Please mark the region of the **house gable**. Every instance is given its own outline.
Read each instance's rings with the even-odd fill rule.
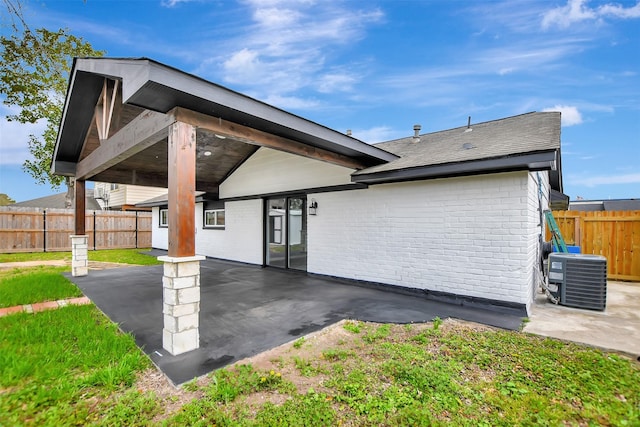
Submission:
[[[260,148],[225,180],[220,186],[219,193],[221,199],[269,194],[322,187],[329,187],[350,184],[352,169],[334,165],[283,152],[265,148]]]

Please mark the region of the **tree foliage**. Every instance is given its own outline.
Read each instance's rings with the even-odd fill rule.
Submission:
[[[0,93],[5,96],[4,104],[8,106],[16,106],[20,108],[18,113],[6,117],[10,121],[17,121],[21,123],[35,123],[41,120],[46,121],[46,127],[42,135],[30,135],[28,146],[33,158],[25,160],[23,167],[39,184],[48,182],[56,189],[65,179],[51,174],[50,166],[62,113],[69,75],[74,57],[102,56],[104,52],[94,50],[88,42],[69,33],[67,29],[52,31],[42,28],[31,31],[20,15],[19,19],[24,25],[20,28],[13,24],[13,33],[9,36],[0,36]]]
[[[0,193],[0,206],[4,206],[9,205],[15,203],[15,200],[11,198],[11,197],[4,193]]]

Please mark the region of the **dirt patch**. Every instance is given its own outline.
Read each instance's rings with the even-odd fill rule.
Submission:
[[[45,266],[63,266],[70,265],[70,261],[68,264],[66,260],[40,260],[36,261],[30,261],[12,262],[8,262],[0,263],[0,269],[26,268],[32,267]]]
[[[110,262],[106,262],[92,261],[90,260],[87,267],[91,270],[102,270],[115,268],[134,267],[138,265],[130,264],[116,263]],[[72,266],[70,261],[66,264],[69,266]]]
[[[175,387],[164,374],[155,368],[149,368],[138,375],[135,386],[142,395],[152,391],[157,397],[160,405],[163,409],[162,413],[155,417],[154,421],[160,421],[178,410],[183,406],[194,399],[199,399],[203,397],[204,393],[201,386],[203,386],[209,381],[204,377],[196,381],[198,386],[195,391],[189,391],[182,387]]]
[[[365,345],[362,340],[365,330],[372,331],[380,325],[371,323],[343,320],[324,329],[251,357],[243,359],[227,367],[232,370],[235,366],[250,364],[257,371],[277,373],[294,385],[298,393],[305,394],[311,389],[317,392],[330,394],[330,389],[323,384],[329,377],[330,372],[324,371],[333,357],[339,357],[341,353],[363,357],[368,357],[362,350]],[[163,413],[157,416],[154,422],[166,418],[192,400],[204,397],[204,390],[211,385],[211,378],[207,376],[200,377],[186,387],[174,387],[162,373],[155,369],[149,369],[139,375],[136,387],[141,392],[151,392],[155,393],[164,409]],[[260,391],[244,396],[243,403],[247,405],[252,416],[267,402],[280,405],[290,398],[289,394],[272,391]],[[400,341],[408,339],[424,330],[433,328],[433,322],[407,325],[392,325],[388,339]],[[459,330],[489,331],[495,328],[480,324],[452,319],[445,319],[439,327],[444,331]],[[359,325],[363,332],[355,333],[347,330],[352,325]],[[481,374],[469,371],[469,376],[476,376]],[[439,352],[434,347],[433,352]]]

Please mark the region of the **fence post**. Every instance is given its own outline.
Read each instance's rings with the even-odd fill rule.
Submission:
[[[46,251],[47,230],[46,211],[46,210],[47,209],[43,210],[43,252],[47,252]]]
[[[93,214],[93,250],[96,251],[96,212],[94,209]]]
[[[135,211],[135,246],[137,250],[138,248],[138,211]]]

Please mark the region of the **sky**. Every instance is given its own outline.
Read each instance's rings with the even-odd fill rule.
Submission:
[[[565,194],[574,199],[640,198],[640,0],[611,1],[607,0],[363,0],[129,0],[23,0],[25,17],[31,28],[68,29],[111,57],[147,57],[238,91],[339,131],[351,130],[354,137],[372,143],[413,135],[413,124],[421,124],[422,134],[466,125],[469,115],[473,124],[534,111],[562,111],[562,167]],[[27,148],[28,135],[42,133],[42,124],[27,126],[5,121],[5,115],[16,112],[0,105],[0,189],[18,202],[55,193],[49,185],[37,185],[20,167],[30,155]],[[6,24],[0,31],[8,35]],[[2,9],[4,25],[7,11]]]

